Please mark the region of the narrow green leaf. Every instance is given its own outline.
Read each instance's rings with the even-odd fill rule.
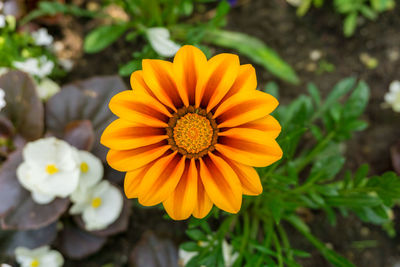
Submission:
[[[343,28],[343,32],[346,37],[349,37],[353,35],[355,31],[357,24],[357,20],[358,16],[357,12],[353,12],[346,16],[346,17],[344,21]]]
[[[204,41],[219,46],[236,50],[242,54],[248,57],[254,62],[259,64],[276,76],[290,83],[295,84],[299,84],[299,79],[294,70],[290,66],[290,65],[280,58],[279,55],[260,40],[246,34],[236,32],[214,29],[208,29],[204,37]]]

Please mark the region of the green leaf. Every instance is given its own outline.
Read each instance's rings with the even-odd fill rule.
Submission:
[[[260,40],[249,35],[237,32],[214,29],[208,29],[205,34],[204,41],[219,46],[236,50],[240,53],[246,56],[256,63],[260,64],[266,69],[276,76],[290,83],[295,84],[299,84],[299,79],[294,70],[283,60],[279,56],[275,51],[270,48]]]
[[[95,53],[99,52],[107,47],[117,40],[127,29],[127,24],[112,24],[114,25],[101,26],[97,28],[92,31],[85,37],[84,44],[84,48],[85,52],[90,53]]]
[[[305,15],[311,6],[312,0],[303,0],[302,2],[301,0],[301,4],[298,8],[296,14],[301,17]]]
[[[196,242],[185,242],[180,245],[180,248],[186,251],[190,251],[188,252],[194,251],[198,251],[199,249],[199,248]]]
[[[356,88],[354,90],[352,94],[351,94],[344,107],[342,115],[345,120],[353,119],[359,117],[364,111],[367,105],[369,99],[370,91],[368,86],[364,81],[360,81]]]
[[[201,230],[197,229],[188,229],[187,231],[186,229],[186,234],[193,240],[197,240],[195,241],[201,240],[205,240],[207,239],[205,235]]]
[[[356,172],[353,179],[353,185],[354,187],[358,187],[365,179],[369,171],[369,165],[367,164],[363,164],[363,165],[359,167],[359,168]]]
[[[311,96],[317,106],[319,106],[321,103],[321,97],[318,89],[314,83],[309,83],[307,86],[307,90]]]
[[[131,75],[134,71],[141,69],[141,61],[139,60],[133,60],[129,62],[121,67],[120,66],[119,73],[122,76],[127,76]]]
[[[265,86],[263,90],[262,91],[267,93],[273,96],[278,99],[279,99],[279,88],[277,84],[278,83],[272,82],[268,82]]]
[[[346,37],[349,37],[353,35],[355,31],[357,24],[357,20],[358,16],[357,12],[353,12],[346,16],[346,17],[344,21],[343,30],[343,32]]]

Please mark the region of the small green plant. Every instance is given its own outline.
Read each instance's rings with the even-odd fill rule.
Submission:
[[[353,35],[357,27],[358,18],[361,15],[366,18],[372,20],[376,20],[376,19],[380,13],[393,9],[395,5],[395,0],[334,0],[333,4],[335,11],[344,16],[343,27],[343,32],[346,37],[349,37]],[[305,15],[312,5],[313,7],[319,8],[323,6],[325,0],[303,0],[297,10],[297,14],[301,16]]]
[[[229,255],[236,254],[234,266],[300,266],[295,259],[310,256],[309,252],[291,246],[291,237],[287,234],[287,227],[294,228],[318,250],[326,260],[335,266],[354,266],[350,261],[333,251],[315,236],[301,216],[301,211],[311,211],[320,210],[324,212],[332,225],[336,224],[337,212],[345,216],[351,213],[357,215],[362,221],[382,226],[391,235],[395,234],[390,216],[391,208],[400,197],[400,179],[395,173],[387,172],[380,176],[368,176],[368,165],[363,165],[353,173],[342,169],[346,160],[344,156],[345,142],[352,136],[353,132],[367,128],[367,123],[360,118],[367,104],[369,96],[369,89],[366,83],[362,81],[356,82],[356,78],[348,78],[339,82],[323,101],[315,84],[308,84],[309,95],[302,95],[287,106],[280,106],[274,114],[282,125],[283,130],[278,140],[282,147],[284,158],[271,166],[258,169],[263,185],[264,191],[262,196],[245,198],[240,214],[232,215],[215,210],[207,220],[191,219],[187,233],[191,241],[182,244],[181,249],[195,253],[186,266],[223,266],[228,257],[223,245],[227,238],[233,247]],[[277,95],[277,86],[269,83],[265,88],[267,92]],[[214,219],[218,220],[219,224],[213,224]]]
[[[227,1],[207,0],[116,0],[113,1],[105,1],[99,12],[95,13],[74,6],[46,1],[40,2],[38,9],[32,12],[24,21],[25,22],[43,15],[53,15],[57,13],[71,14],[77,16],[104,18],[105,22],[88,33],[84,41],[84,50],[88,53],[97,53],[108,47],[118,40],[124,37],[126,41],[136,44],[142,50],[137,50],[132,53],[132,57],[120,66],[120,75],[127,76],[136,70],[141,69],[141,61],[145,58],[165,58],[173,56],[181,44],[192,44],[201,48],[207,55],[211,55],[209,44],[236,50],[253,61],[259,64],[276,76],[288,82],[296,84],[300,81],[293,69],[274,51],[257,38],[242,33],[227,31],[222,29],[226,24],[226,16],[231,8]],[[120,9],[125,15],[123,19],[119,16],[109,16],[106,11],[110,7]]]

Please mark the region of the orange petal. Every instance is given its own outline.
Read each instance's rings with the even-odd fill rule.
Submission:
[[[242,199],[242,189],[241,184],[236,174],[233,170],[222,158],[210,153],[208,157],[204,157],[200,159],[200,176],[208,196],[215,205],[221,209],[231,213],[236,213],[240,210]]]
[[[125,193],[128,198],[137,198],[139,195],[139,187],[142,181],[144,176],[152,165],[152,163],[150,163],[140,168],[126,173],[124,181],[124,189]]]
[[[172,116],[166,108],[159,102],[148,94],[139,91],[133,92],[132,90],[128,90],[117,94],[110,101],[109,106],[112,112],[116,115],[128,121],[139,123],[155,127],[167,127],[168,118]]]
[[[193,216],[199,219],[201,219],[208,215],[213,205],[212,201],[211,201],[206,192],[205,189],[198,172],[197,181],[197,201],[193,211]]]
[[[139,192],[139,198],[138,196],[139,203],[145,206],[152,206],[164,201],[170,196],[175,189],[182,176],[185,166],[185,157],[183,157],[175,151],[175,152],[169,155],[163,157],[157,160],[150,168],[145,175],[140,185]]]
[[[165,132],[165,129],[146,126],[137,123],[133,123],[126,121],[122,119],[117,119],[110,124],[104,131],[101,137],[101,144],[112,149],[119,150],[127,150],[145,146],[157,143],[167,138],[168,137]]]
[[[220,128],[227,127],[233,127],[249,122],[259,119],[271,113],[279,104],[277,100],[272,96],[266,93],[256,90],[251,91],[242,91],[236,94],[229,98],[220,105],[216,110],[213,117],[217,119],[219,129]]]
[[[257,86],[257,81],[256,74],[255,70],[253,66],[249,64],[244,64],[246,65],[240,65],[238,75],[235,81],[232,86],[224,97],[221,101],[222,102],[231,96],[241,91],[246,90],[256,90]]]
[[[146,93],[156,99],[156,97],[149,87],[147,85],[144,80],[143,76],[143,72],[142,70],[138,70],[134,72],[133,72],[130,77],[130,83],[133,91],[138,91]]]
[[[117,150],[110,150],[107,155],[107,161],[110,166],[115,169],[119,171],[131,171],[141,167],[162,156],[170,147],[170,146],[163,143],[159,143],[147,146],[129,150],[125,150],[121,151]]]
[[[195,96],[196,86],[201,72],[205,71],[205,66],[207,62],[207,58],[206,57],[201,50],[193,46],[185,45],[179,49],[174,58],[173,65],[173,70],[175,75],[175,79],[177,86],[178,91],[185,106],[191,105],[195,105]]]
[[[279,145],[269,133],[253,129],[234,128],[227,131],[219,133],[218,144],[214,145],[216,149],[225,156],[231,159],[246,165],[258,167],[263,167],[269,165],[278,160],[282,157],[282,151]]]
[[[241,183],[243,191],[243,194],[248,195],[257,195],[261,194],[263,189],[261,183],[260,178],[256,170],[252,167],[233,161],[225,157],[222,158],[231,166],[231,168],[234,170],[238,177]]]
[[[207,106],[207,112],[217,105],[229,90],[236,79],[239,69],[239,59],[236,55],[230,54],[220,54],[211,58],[206,64],[204,73],[200,77],[196,90],[196,107],[203,106]]]
[[[147,85],[151,90],[158,100],[175,111],[177,111],[177,107],[182,107],[183,103],[179,95],[178,90],[176,84],[174,80],[173,65],[171,62],[160,60],[154,60],[146,59],[142,61],[143,73],[143,77]]]
[[[280,123],[272,116],[268,115],[260,119],[253,121],[237,126],[235,127],[240,128],[246,128],[259,130],[264,132],[268,132],[269,135],[274,139],[280,135],[281,129]]]
[[[172,219],[177,220],[183,220],[188,218],[192,213],[196,205],[197,197],[197,188],[198,172],[195,165],[195,160],[191,159],[186,161],[186,165],[185,170],[179,182],[174,191],[163,203],[164,208]]]

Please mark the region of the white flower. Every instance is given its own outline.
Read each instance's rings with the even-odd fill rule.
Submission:
[[[4,28],[6,24],[6,20],[4,15],[0,15],[0,28]]]
[[[37,84],[37,91],[39,96],[42,100],[46,100],[53,96],[55,94],[60,91],[60,86],[52,80],[48,78],[43,78],[40,83]]]
[[[104,171],[102,163],[99,159],[90,153],[86,151],[78,151],[79,158],[80,176],[78,186],[75,191],[71,194],[71,200],[74,202],[82,202],[86,201],[87,191],[98,183],[102,179]]]
[[[400,112],[400,81],[394,81],[390,84],[389,88],[389,92],[386,93],[384,97],[385,101],[388,105],[392,107],[392,109],[396,112]]]
[[[153,49],[160,55],[166,57],[170,57],[174,56],[181,46],[177,44],[170,39],[170,34],[168,30],[168,29],[161,27],[153,27],[155,28],[151,28],[147,29],[146,33],[150,43]]]
[[[232,267],[234,263],[238,257],[239,256],[238,252],[234,252],[233,249],[233,247],[229,244],[228,244],[226,240],[223,240],[222,245],[222,249],[225,266],[226,267]]]
[[[12,266],[8,264],[2,263],[0,266],[1,267],[12,267]]]
[[[183,267],[186,266],[189,261],[194,257],[198,255],[198,252],[195,251],[193,252],[186,251],[182,249],[179,249],[178,254],[178,259],[179,257],[178,264],[178,265]]]
[[[6,105],[5,97],[5,93],[3,89],[1,87],[0,89],[0,110],[4,108]]]
[[[36,31],[31,34],[33,38],[36,45],[41,46],[47,46],[51,45],[53,41],[53,37],[49,34],[46,28],[40,28],[40,29]]]
[[[39,77],[40,78],[42,78],[49,75],[52,71],[54,67],[54,62],[50,60],[48,60],[46,56],[42,56],[39,58],[30,58],[25,61],[21,62],[15,61],[17,62],[13,62],[13,66],[18,69],[20,70]]]
[[[118,219],[123,207],[123,198],[119,189],[113,186],[107,181],[103,181],[93,187],[91,187],[85,192],[84,196],[80,197],[78,202],[74,203],[70,210],[70,214],[82,214],[82,218],[85,224],[85,227],[88,231],[101,230],[106,228]]]
[[[54,250],[50,250],[49,246],[43,246],[32,250],[22,247],[17,247],[15,250],[16,260],[20,265],[22,267],[60,267],[63,265],[64,261],[63,257],[58,251]]]
[[[17,170],[17,176],[19,181],[23,187],[30,191],[35,202],[39,204],[46,204],[51,202],[56,197],[60,197],[65,198],[75,191],[78,186],[80,173],[78,155],[76,149],[72,147],[66,142],[53,137],[49,137],[28,143],[25,147],[23,151],[24,162],[20,164]]]

